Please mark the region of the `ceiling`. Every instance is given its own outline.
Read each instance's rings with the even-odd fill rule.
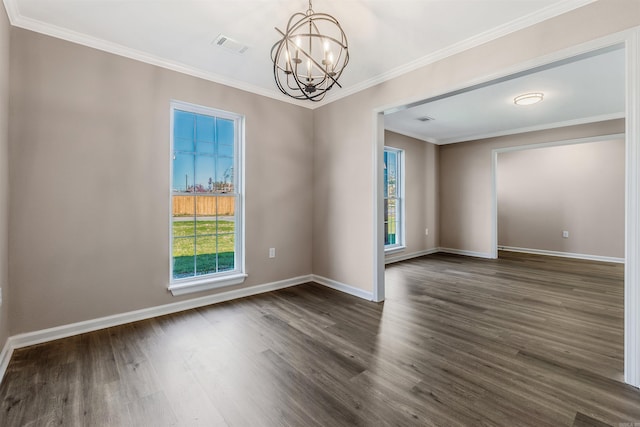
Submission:
[[[308,4],[305,0],[3,0],[13,25],[61,38],[282,100],[299,103],[279,93],[274,83],[270,51],[279,36],[274,27],[283,29],[292,13],[306,11]],[[314,11],[329,13],[338,19],[347,34],[350,48],[350,61],[340,81],[343,88],[334,87],[323,103],[327,103],[437,60],[587,4],[592,0],[316,0],[313,4]],[[214,40],[221,34],[249,47],[243,54],[233,53],[215,45]],[[319,104],[307,102],[300,104],[313,109]]]
[[[349,40],[350,61],[340,80],[341,88],[334,87],[323,102],[296,101],[280,93],[274,82],[270,50],[279,37],[274,27],[284,29],[290,15],[307,10],[307,0],[3,0],[13,25],[103,50],[263,95],[312,108],[323,105],[456,53],[587,4],[594,0],[316,0],[312,6],[316,12],[325,12],[337,17]],[[547,67],[543,69],[418,103],[385,116],[385,128],[436,144],[445,144],[546,128],[624,117],[624,50],[618,49]],[[544,92],[545,100],[536,106],[518,107],[513,104],[513,97],[531,91]],[[215,41],[221,34],[247,47],[244,53],[231,52],[216,45]],[[416,119],[426,116],[434,118],[426,123]]]
[[[509,78],[448,96],[444,96],[434,100],[427,100],[409,108],[385,115],[385,128],[406,135],[437,144],[445,144],[543,129],[621,118],[625,116],[625,50],[620,46],[589,54],[557,64],[551,64],[513,78]],[[536,105],[520,106],[514,105],[514,98],[519,95],[533,92],[543,92],[544,100]],[[426,121],[418,120],[426,117],[433,119]]]

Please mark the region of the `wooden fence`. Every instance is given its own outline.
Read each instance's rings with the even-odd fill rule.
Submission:
[[[226,216],[233,216],[235,213],[235,196],[184,196],[173,196],[173,216],[193,216],[195,213],[199,216],[213,216],[217,215]],[[195,204],[194,197],[196,198]]]

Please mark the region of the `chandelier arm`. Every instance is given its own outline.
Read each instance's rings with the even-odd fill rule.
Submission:
[[[313,62],[316,66],[317,67],[322,70],[323,69],[322,65],[317,62],[314,58],[307,53],[304,49],[300,48],[299,51],[302,52],[305,57]],[[334,77],[329,74],[329,73],[325,72],[324,75],[328,77],[336,84],[341,88],[343,88],[342,87]]]

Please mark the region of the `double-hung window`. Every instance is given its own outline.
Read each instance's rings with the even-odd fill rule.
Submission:
[[[389,147],[384,147],[384,231],[385,251],[399,250],[404,248],[404,202],[403,181],[404,177],[403,168],[403,150]]]
[[[240,115],[180,102],[171,102],[171,278],[169,288],[174,295],[241,283],[244,279],[243,244],[242,172],[243,119]]]

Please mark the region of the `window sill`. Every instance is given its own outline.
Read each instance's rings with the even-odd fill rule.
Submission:
[[[171,283],[168,288],[171,292],[173,296],[177,296],[192,293],[236,285],[243,283],[245,279],[248,275],[244,273],[235,273],[227,275],[199,279],[191,279],[184,281]]]
[[[393,254],[404,251],[406,248],[406,246],[393,246],[388,248],[387,249],[386,247],[384,251],[385,255]]]

